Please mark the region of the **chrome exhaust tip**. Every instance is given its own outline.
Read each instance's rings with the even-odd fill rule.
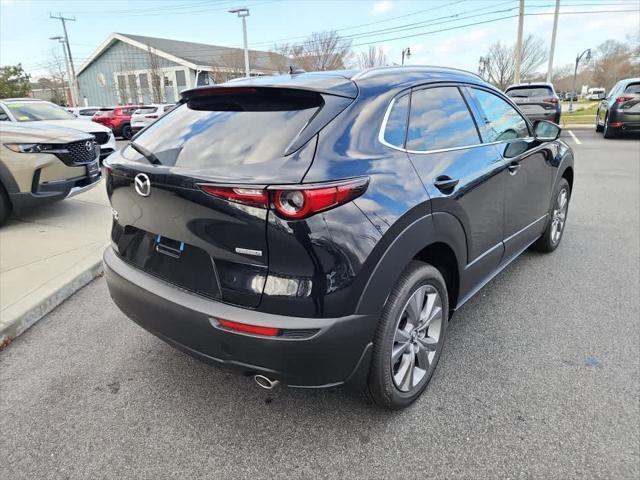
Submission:
[[[254,379],[257,384],[262,388],[267,390],[271,390],[280,384],[279,380],[271,379],[263,375],[254,375]]]

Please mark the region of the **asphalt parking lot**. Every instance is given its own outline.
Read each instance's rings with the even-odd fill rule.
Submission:
[[[367,405],[339,389],[316,391],[281,389],[270,392],[258,388],[251,379],[219,371],[172,349],[125,318],[110,301],[104,279],[93,281],[0,353],[0,476],[9,479],[62,478],[563,478],[631,479],[640,477],[640,327],[639,323],[640,141],[637,137],[607,140],[589,129],[563,133],[576,154],[576,176],[567,229],[561,247],[550,256],[527,252],[454,316],[438,370],[424,396],[408,410],[391,413]]]

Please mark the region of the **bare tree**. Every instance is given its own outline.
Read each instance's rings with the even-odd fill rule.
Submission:
[[[150,83],[151,87],[151,95],[154,103],[165,103],[165,99],[163,93],[161,85],[162,75],[160,64],[160,59],[155,48],[150,45],[147,45]]]
[[[379,47],[374,46],[370,46],[368,50],[364,52],[360,52],[358,56],[358,63],[361,69],[376,67],[379,66],[384,66],[388,64],[386,55],[383,49]]]
[[[53,102],[59,105],[67,105],[67,89],[65,85],[66,78],[64,72],[66,68],[64,61],[59,52],[59,48],[52,48],[50,52],[50,61],[48,67],[48,78],[41,78],[38,82],[43,89],[49,90]]]
[[[213,71],[210,76],[214,83],[222,83],[237,78],[245,76],[244,50],[239,49],[228,49],[213,59],[212,63]],[[256,52],[249,50],[249,63],[250,67],[256,63]]]
[[[621,78],[625,78],[639,76],[638,56],[634,57],[634,51],[637,53],[639,49],[638,44],[634,45],[634,39],[630,38],[630,43],[623,43],[613,40],[608,40],[597,47],[592,63],[592,80],[594,86],[603,87],[609,89]]]
[[[274,50],[290,60],[290,65],[301,68],[307,71],[320,71],[342,69],[350,60],[352,56],[351,45],[351,41],[345,39],[338,35],[336,31],[327,31],[325,32],[314,32],[305,40],[301,43],[297,44],[285,44],[274,47]]]
[[[498,41],[490,46],[485,58],[486,73],[490,81],[500,89],[504,89],[513,81],[515,69],[515,47],[505,45]],[[546,49],[543,41],[529,34],[524,40],[522,46],[521,69],[521,78],[531,77],[539,66],[544,63],[547,57]]]

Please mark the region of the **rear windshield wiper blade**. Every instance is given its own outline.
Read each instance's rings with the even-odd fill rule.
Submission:
[[[150,151],[136,143],[132,141],[130,145],[134,150],[140,154],[152,164],[156,165],[160,165],[162,164],[156,156]]]

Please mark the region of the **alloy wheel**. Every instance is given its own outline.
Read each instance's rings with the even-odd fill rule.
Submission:
[[[551,241],[554,245],[558,243],[562,234],[566,220],[568,208],[569,193],[567,189],[563,187],[558,194],[554,207],[552,215],[551,236]]]
[[[432,285],[423,285],[416,290],[407,301],[398,319],[396,327],[390,359],[393,381],[398,390],[405,392],[409,392],[418,386],[432,367],[435,355],[441,344],[443,329],[444,313],[442,309],[442,302],[438,292]]]

